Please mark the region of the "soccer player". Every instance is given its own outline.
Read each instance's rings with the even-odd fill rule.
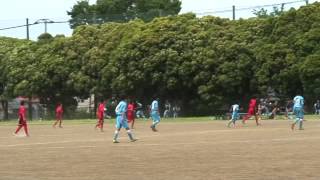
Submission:
[[[25,134],[28,138],[29,136],[27,124],[26,114],[26,110],[24,106],[24,101],[21,101],[20,104],[18,116],[19,116],[19,123],[17,128],[14,134],[15,135],[17,135],[21,128],[24,127]]]
[[[286,106],[286,114],[285,115],[288,120],[291,119],[293,119],[292,115],[294,114],[293,110],[293,106],[294,104],[292,100],[288,100]]]
[[[101,100],[98,106],[97,111],[97,116],[98,120],[96,125],[95,128],[95,129],[100,128],[100,131],[103,132],[104,119],[105,103],[103,100]]]
[[[126,118],[127,112],[127,103],[124,97],[121,97],[121,101],[119,103],[116,107],[115,111],[116,115],[116,128],[113,139],[113,143],[119,143],[118,139],[119,133],[121,129],[121,128],[125,128],[127,132],[129,138],[131,142],[133,142],[137,140],[137,139],[134,138],[132,133],[129,127],[128,128],[127,116]]]
[[[292,124],[291,127],[292,130],[294,130],[296,124],[299,122],[299,130],[303,130],[303,126],[304,110],[303,111],[304,103],[304,98],[300,95],[298,95],[294,97],[293,102],[294,103],[293,110],[296,117],[296,118]]]
[[[128,103],[127,111],[127,115],[128,123],[131,123],[131,129],[134,129],[135,117],[135,105],[133,101],[130,101],[129,105]]]
[[[153,123],[150,128],[153,130],[151,131],[157,132],[156,126],[160,123],[160,118],[159,107],[158,98],[155,98],[152,103],[151,106],[151,113],[150,113],[152,121],[153,121]]]
[[[230,125],[233,124],[233,127],[235,127],[235,123],[238,119],[239,115],[239,105],[237,104],[235,104],[231,106],[232,116],[230,121],[229,119],[229,123],[227,125],[230,129]]]
[[[62,128],[62,119],[63,111],[63,107],[62,103],[58,103],[58,104],[55,111],[56,111],[56,120],[54,124],[53,125],[54,129],[59,122],[59,128]]]
[[[249,106],[247,114],[243,119],[243,124],[245,124],[248,119],[253,116],[254,116],[256,121],[256,125],[258,126],[260,125],[259,120],[256,113],[257,103],[256,98],[254,97],[250,99]]]

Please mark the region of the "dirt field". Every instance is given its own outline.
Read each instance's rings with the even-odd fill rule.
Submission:
[[[122,130],[119,144],[112,144],[113,124],[107,124],[104,134],[94,130],[93,124],[77,125],[68,124],[62,129],[54,129],[50,126],[40,125],[30,125],[30,138],[11,136],[16,126],[0,126],[0,180],[114,180],[178,180],[251,179],[268,179],[277,180],[296,179],[300,180],[311,179],[320,180],[320,121],[306,121],[305,130],[292,132],[289,128],[289,121],[282,121],[264,121],[262,126],[256,127],[252,121],[245,127],[241,127],[234,129],[225,128],[225,121],[219,121],[192,123],[164,123],[160,124],[158,133],[152,132],[149,127],[149,123],[139,122],[136,127],[135,134],[139,141],[133,143],[129,142],[126,134]]]

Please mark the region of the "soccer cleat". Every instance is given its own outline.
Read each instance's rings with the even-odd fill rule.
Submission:
[[[292,132],[294,130],[295,124],[292,124],[291,126]]]
[[[139,139],[132,139],[129,141],[134,142],[138,140]]]
[[[119,141],[115,140],[113,140],[113,143],[119,143]]]
[[[151,128],[153,132],[157,132],[157,129],[154,127]]]

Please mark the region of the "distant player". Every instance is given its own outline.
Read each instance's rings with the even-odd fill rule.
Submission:
[[[19,119],[19,123],[17,128],[14,134],[15,135],[17,135],[21,128],[23,127],[25,132],[25,134],[28,138],[29,136],[27,124],[26,113],[26,108],[24,106],[24,101],[21,101],[20,104],[18,115]]]
[[[103,100],[101,100],[98,106],[97,111],[97,119],[98,119],[97,123],[95,127],[96,129],[99,128],[101,132],[103,132],[104,120],[105,103]]]
[[[292,124],[291,127],[292,130],[294,130],[296,124],[299,122],[299,130],[303,130],[303,124],[304,112],[303,107],[304,109],[304,98],[300,95],[298,95],[294,97],[293,102],[294,103],[293,110],[296,117],[296,118]]]
[[[293,109],[294,104],[292,100],[288,100],[286,106],[286,114],[285,115],[288,120],[293,119],[292,115],[294,114]]]
[[[58,104],[55,111],[56,115],[56,120],[54,124],[53,125],[54,129],[59,122],[59,128],[62,128],[62,121],[63,111],[63,107],[62,103],[58,103]]]
[[[157,131],[156,127],[160,122],[160,118],[159,107],[158,98],[155,98],[152,103],[151,106],[150,111],[151,109],[150,116],[151,114],[151,118],[153,122],[153,124],[151,125],[151,129],[155,132]]]
[[[127,111],[127,115],[128,123],[131,123],[131,129],[134,129],[135,117],[135,108],[136,110],[135,105],[136,104],[132,101],[130,101],[129,105],[128,103]]]
[[[121,129],[121,128],[125,128],[127,132],[129,138],[131,142],[133,142],[137,140],[137,139],[134,138],[132,133],[129,127],[128,128],[127,116],[126,118],[127,112],[127,103],[124,97],[121,97],[121,101],[119,103],[116,107],[115,111],[116,115],[116,128],[113,139],[113,143],[119,143],[118,139],[119,133]]]
[[[226,125],[230,128],[230,126],[232,123],[234,128],[235,126],[235,122],[238,120],[239,116],[239,105],[237,104],[235,104],[231,106],[232,116],[231,115],[231,120],[228,121],[230,122]]]
[[[247,114],[243,119],[243,124],[245,124],[247,120],[253,116],[255,117],[256,124],[257,126],[260,125],[259,120],[257,116],[257,101],[255,97],[254,96],[251,100],[250,98],[249,106]]]

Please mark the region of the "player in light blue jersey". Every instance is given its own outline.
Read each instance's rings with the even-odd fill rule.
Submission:
[[[291,129],[294,130],[296,124],[299,122],[299,130],[303,130],[304,111],[304,98],[300,95],[298,95],[294,97],[293,102],[294,103],[293,108],[294,113],[296,117],[294,121],[291,126]]]
[[[128,125],[126,114],[127,114],[127,103],[124,97],[121,97],[121,100],[118,105],[117,105],[115,110],[116,114],[116,128],[113,139],[113,143],[119,143],[118,139],[119,133],[121,128],[125,128],[127,131],[128,136],[131,142],[133,142],[137,140],[137,139],[134,138],[132,133]]]
[[[230,126],[232,123],[234,128],[235,126],[235,122],[238,120],[239,116],[239,109],[240,109],[238,104],[235,104],[231,106],[231,110],[232,114],[231,120],[228,121],[230,122],[226,125],[230,128]]]
[[[160,118],[159,107],[158,98],[155,98],[152,103],[151,106],[150,110],[151,112],[150,111],[151,118],[153,122],[152,126],[151,124],[151,129],[155,132],[157,131],[156,127],[160,122]]]

